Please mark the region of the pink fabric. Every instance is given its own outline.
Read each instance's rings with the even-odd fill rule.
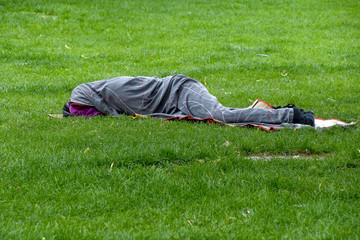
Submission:
[[[99,111],[94,107],[72,102],[69,102],[70,105],[69,110],[72,116],[80,116],[89,117],[93,117],[100,114],[100,115],[104,115],[103,113]]]

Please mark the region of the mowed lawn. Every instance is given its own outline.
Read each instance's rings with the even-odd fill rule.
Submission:
[[[302,108],[315,111],[315,116],[325,119],[336,118],[347,122],[360,121],[360,3],[352,0],[215,1],[207,0],[186,1],[144,0],[121,1],[29,0],[0,0],[0,239],[283,239],[359,239],[360,232],[360,127],[330,129],[322,131],[307,129],[268,132],[258,129],[223,126],[206,123],[106,117],[57,119],[46,117],[50,113],[60,113],[73,88],[82,83],[119,76],[166,76],[176,74],[184,74],[199,80],[225,105],[231,107],[248,107],[257,97],[274,105],[293,103]]]

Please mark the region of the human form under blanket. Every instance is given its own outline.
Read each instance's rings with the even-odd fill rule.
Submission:
[[[63,114],[65,117],[74,116],[82,116],[89,117],[98,115],[121,116],[125,114],[130,116],[141,115],[146,115],[154,117],[165,118],[181,117],[190,116],[196,119],[213,119],[216,121],[228,124],[241,124],[245,123],[266,124],[302,124],[314,126],[314,116],[312,111],[304,111],[296,107],[288,108],[271,109],[255,108],[231,108],[223,106],[215,96],[211,95],[203,84],[196,80],[183,75],[175,75],[163,78],[151,77],[119,77],[81,84],[73,90],[69,101],[66,102],[63,109]]]

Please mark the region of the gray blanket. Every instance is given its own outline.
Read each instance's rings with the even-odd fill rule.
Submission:
[[[156,77],[120,77],[87,83],[82,84],[75,88],[71,95],[70,101],[94,107],[106,115],[115,116],[120,116],[124,114],[133,116],[138,114],[161,118],[184,118],[186,115],[196,119],[213,119],[219,122],[237,125],[243,125],[247,124],[267,126],[292,126],[293,118],[293,108],[273,109],[249,108],[232,108],[226,107],[219,103],[218,99],[207,91],[206,87],[197,80],[181,75],[175,75],[159,79]]]

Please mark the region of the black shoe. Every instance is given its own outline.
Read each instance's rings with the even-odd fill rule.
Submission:
[[[315,124],[315,120],[314,115],[312,111],[305,111],[296,107],[294,107],[294,112],[293,123],[297,123],[314,126]]]
[[[302,124],[308,125],[315,126],[315,121],[314,114],[310,111],[312,113],[307,113],[302,115],[302,120],[299,122]]]

